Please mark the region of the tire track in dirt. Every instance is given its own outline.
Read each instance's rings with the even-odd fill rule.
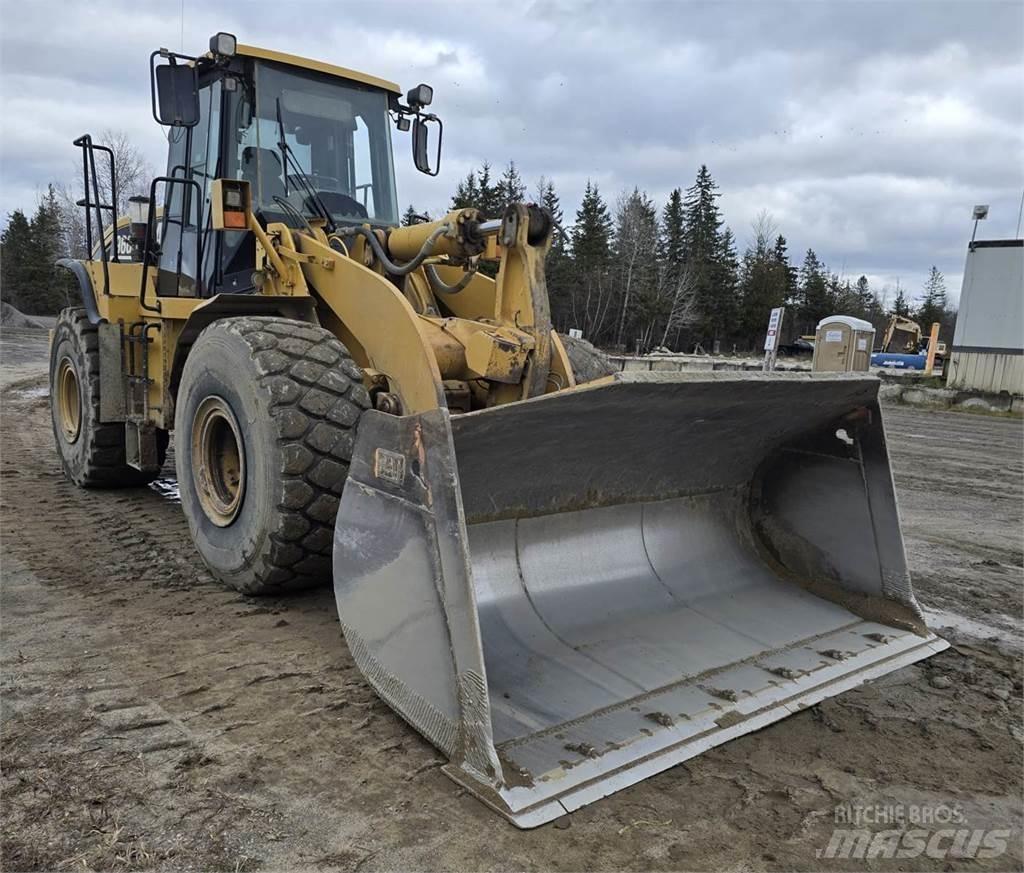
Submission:
[[[1009,702],[993,694],[1019,680],[1019,664],[990,648],[963,648],[891,675],[657,776],[573,815],[570,822],[523,833],[511,828],[439,774],[437,753],[377,699],[354,666],[342,639],[329,589],[259,601],[222,588],[209,577],[190,542],[180,507],[156,490],[82,492],[63,481],[55,458],[42,379],[4,394],[0,430],[0,527],[4,548],[3,585],[4,829],[4,866],[17,869],[66,865],[108,869],[421,868],[706,869],[728,867],[820,869],[815,851],[828,843],[833,806],[840,802],[959,800],[977,817],[1020,825],[1019,686]],[[901,504],[913,507],[912,545],[935,533],[926,519],[929,473],[916,467],[926,454],[896,464]],[[936,576],[923,593],[953,597],[956,589]],[[1019,854],[989,863],[994,870],[1021,864]],[[970,466],[963,447],[954,447],[952,462]],[[952,680],[942,691],[929,684],[939,676]],[[992,549],[1005,546],[1005,535],[991,535]],[[898,429],[923,423],[896,416]],[[997,476],[982,464],[971,475]]]

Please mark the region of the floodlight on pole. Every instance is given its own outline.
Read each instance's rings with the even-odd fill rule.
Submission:
[[[987,219],[989,210],[989,205],[974,205],[973,212],[974,225],[972,233],[971,244],[973,246],[979,221]]]

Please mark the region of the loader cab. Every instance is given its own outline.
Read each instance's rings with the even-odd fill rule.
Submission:
[[[193,123],[168,125],[168,164],[162,193],[163,217],[157,238],[158,293],[162,296],[210,296],[220,292],[243,293],[253,290],[256,247],[252,232],[213,232],[211,225],[210,193],[212,181],[221,177],[249,181],[254,215],[263,226],[278,221],[294,227],[318,225],[333,229],[362,223],[387,227],[399,225],[391,136],[392,125],[407,131],[409,108],[399,102],[400,92],[396,84],[343,68],[252,47],[232,44],[228,53],[217,52],[214,37],[209,54],[184,61],[194,69],[198,106]],[[162,114],[172,98],[157,93],[159,83],[154,76],[154,116]],[[192,122],[189,108],[178,108],[177,115]],[[170,52],[170,65],[184,62]]]

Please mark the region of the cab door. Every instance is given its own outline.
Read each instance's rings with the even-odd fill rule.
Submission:
[[[200,118],[196,126],[188,128],[169,128],[169,146],[167,175],[172,181],[164,183],[164,210],[158,266],[158,295],[166,296],[204,297],[211,295],[216,258],[215,234],[210,231],[209,183],[218,176],[220,159],[222,86],[219,78],[202,85],[199,90]]]

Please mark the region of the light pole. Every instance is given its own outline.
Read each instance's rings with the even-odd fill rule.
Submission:
[[[971,246],[973,249],[978,223],[979,221],[987,219],[989,209],[989,205],[974,205],[973,212],[974,226],[972,231]]]

